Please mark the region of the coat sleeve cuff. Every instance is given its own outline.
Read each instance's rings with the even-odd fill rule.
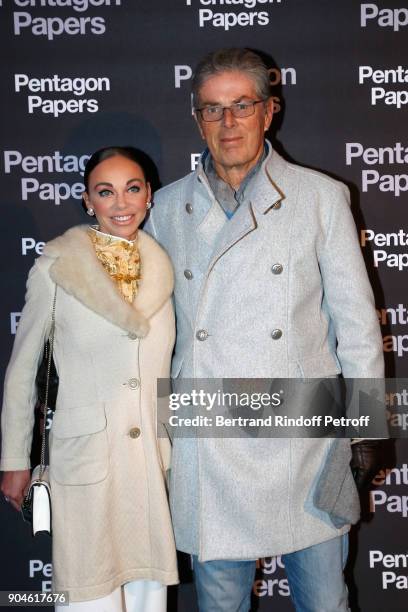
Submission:
[[[31,469],[30,461],[26,458],[2,458],[0,464],[0,471],[11,471],[24,470]]]

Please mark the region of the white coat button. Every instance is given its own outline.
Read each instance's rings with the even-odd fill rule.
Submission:
[[[129,432],[129,436],[133,439],[135,439],[139,437],[141,433],[140,428],[136,427],[132,427]]]
[[[132,340],[136,340],[138,338],[137,334],[133,332],[129,332],[128,334],[128,338]]]
[[[281,338],[283,333],[281,329],[274,329],[271,333],[271,335],[272,339],[276,340]]]
[[[192,214],[193,210],[193,208],[191,204],[192,203],[187,203],[185,207],[186,211],[188,214]]]
[[[204,341],[208,338],[208,334],[209,335],[207,331],[203,329],[196,331],[196,338],[200,341]]]
[[[281,264],[277,263],[272,266],[271,270],[273,274],[277,275],[281,274],[283,270],[283,266]]]
[[[193,279],[193,274],[191,270],[187,269],[185,271],[184,269],[184,274],[185,278],[189,280]]]
[[[131,389],[133,389],[133,390],[138,388],[140,384],[139,380],[136,378],[131,378],[130,380],[129,378],[128,384]]]

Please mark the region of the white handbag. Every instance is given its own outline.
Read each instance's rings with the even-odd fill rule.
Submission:
[[[48,480],[48,466],[37,465],[33,472],[30,486],[26,495],[21,509],[25,520],[31,522],[33,536],[41,532],[48,532],[51,536],[51,492]],[[41,467],[45,468],[41,475]]]

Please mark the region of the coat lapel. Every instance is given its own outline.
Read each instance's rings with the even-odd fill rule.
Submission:
[[[277,180],[272,177],[276,173],[272,171],[272,165],[265,165],[264,169],[259,174],[249,195],[250,198],[253,203],[256,210],[261,214],[265,214],[279,202],[285,199],[285,194],[283,188],[283,177],[279,175]],[[273,151],[273,156],[276,154]]]
[[[208,246],[213,247],[220,232],[227,223],[227,219],[225,214],[216,200],[213,200],[211,207],[202,221],[197,227],[197,234],[206,242]]]
[[[251,203],[247,205],[245,204],[241,205],[231,219],[227,221],[224,231],[219,234],[216,241],[212,259],[210,264],[209,271],[213,267],[218,260],[231,248],[257,227],[257,223]]]
[[[97,258],[92,244],[87,234],[87,226],[77,226],[47,244],[43,254],[56,260],[50,267],[50,276],[53,281],[85,306],[112,323],[129,332],[135,333],[140,337],[145,336],[149,330],[149,318],[154,315],[171,295],[173,288],[173,273],[170,261],[166,253],[152,238],[142,231],[138,231],[138,243],[141,261],[141,279],[135,300],[131,305],[123,299],[114,282],[106,272]]]
[[[205,241],[208,246],[213,249],[215,243],[218,235],[227,223],[227,219],[223,210],[215,198],[210,187],[201,163],[201,161],[197,171],[197,179],[200,184],[200,189],[195,198],[198,209],[204,213],[196,228],[197,236]],[[201,193],[202,189],[204,192],[202,197]]]
[[[229,221],[220,205],[214,197],[201,163],[200,164],[197,170],[197,178],[201,184],[200,189],[205,190],[204,199],[199,192],[195,197],[195,202],[200,210],[206,210],[206,213],[196,228],[197,235],[204,240],[210,249],[209,253],[211,257],[210,269],[223,254],[238,241],[251,231],[256,228],[256,222],[251,206],[249,210],[246,206],[240,206],[234,216]]]
[[[231,248],[257,227],[257,214],[266,214],[279,202],[285,199],[284,190],[277,185],[284,181],[285,166],[282,159],[272,148],[268,140],[269,153],[252,183],[247,195],[248,204],[242,204],[230,220],[226,222],[224,230],[217,235],[214,242],[214,249],[210,269],[214,266],[217,261]],[[217,206],[225,220],[225,215],[218,204]]]

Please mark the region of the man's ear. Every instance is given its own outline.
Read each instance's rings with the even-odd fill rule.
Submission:
[[[270,97],[264,102],[265,108],[264,128],[264,132],[268,130],[271,124],[273,116],[273,112],[274,104],[273,99],[274,98]]]

